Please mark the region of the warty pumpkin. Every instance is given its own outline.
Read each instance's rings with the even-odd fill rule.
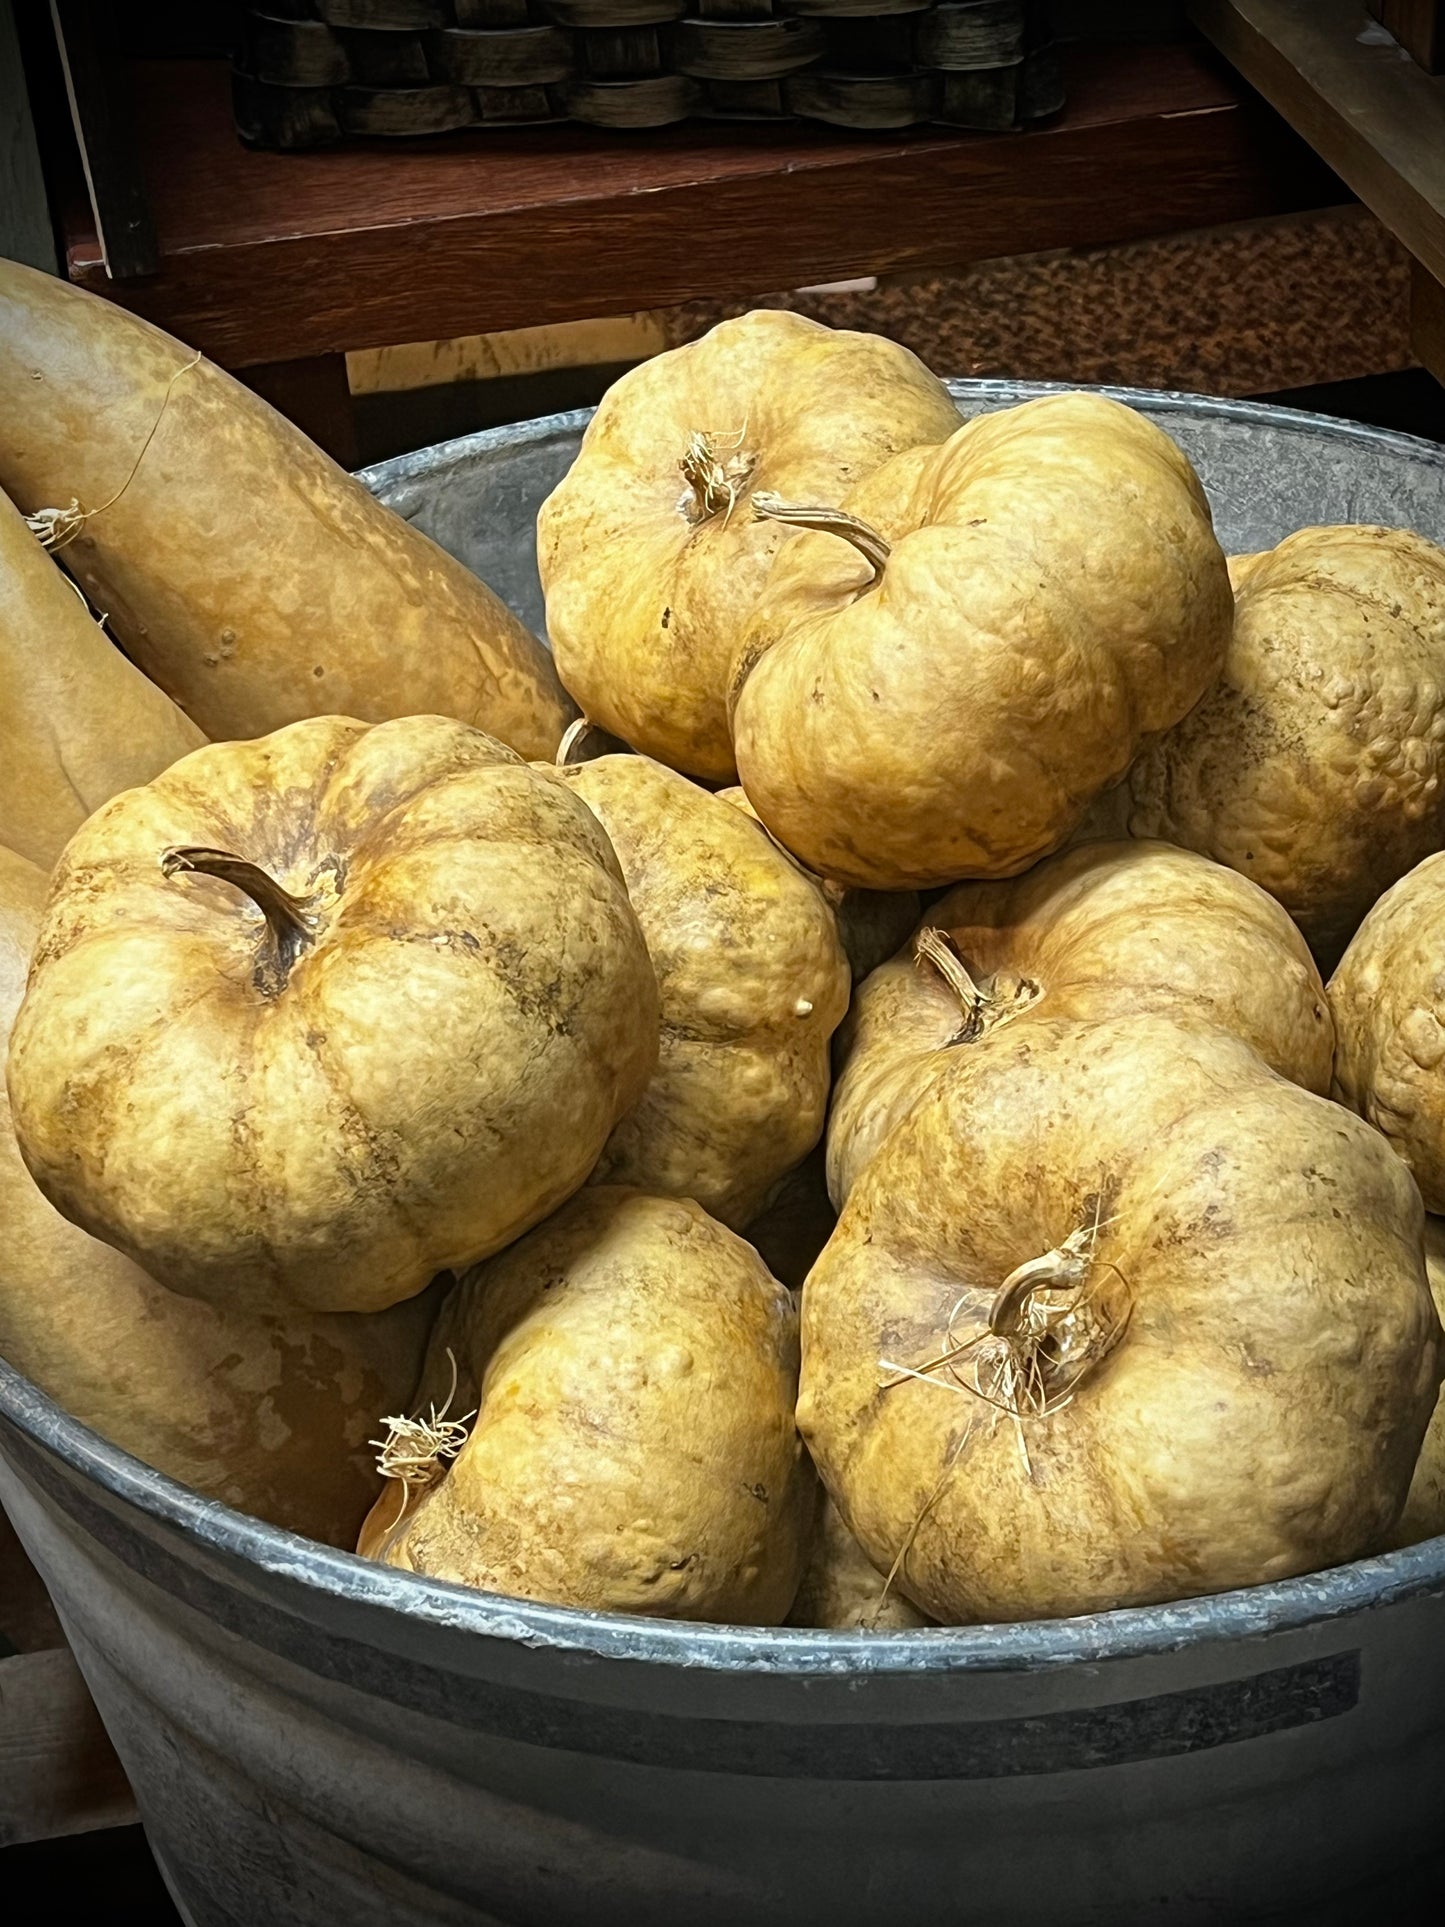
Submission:
[[[1018,873],[1063,843],[1095,796],[1122,775],[1147,737],[1178,722],[1209,688],[1223,664],[1233,614],[1227,572],[1203,490],[1187,459],[1165,433],[1129,408],[1096,395],[1056,394],[971,421],[940,445],[897,454],[844,497],[841,512],[754,495],[753,508],[807,531],[781,547],[748,624],[731,677],[732,727],[740,781],[767,827],[813,871],[844,883],[894,890]]]
[[[1437,1402],[1418,1456],[1406,1504],[1389,1542],[1394,1547],[1403,1547],[1445,1534],[1445,1392]],[[1437,1314],[1445,1322],[1445,1224],[1437,1217],[1427,1215],[1425,1229],[1426,1269]]]
[[[638,749],[690,775],[722,782],[734,769],[727,713],[728,674],[747,614],[786,531],[752,517],[751,502],[766,489],[831,503],[887,457],[921,442],[939,442],[958,425],[958,413],[941,383],[905,348],[870,334],[839,331],[783,311],[760,311],[720,323],[701,339],[653,358],[614,382],[598,407],[573,466],[543,506],[538,519],[538,555],[549,630],[563,681],[589,717]]]
[[[420,1291],[435,1272],[467,1264],[518,1236],[581,1185],[615,1123],[639,1098],[657,1061],[657,983],[613,853],[597,820],[561,779],[450,718],[414,717],[372,727],[348,718],[309,719],[253,743],[211,745],[101,808],[72,840],[56,873],[9,1059],[9,1087],[21,1149],[40,1188],[68,1218],[130,1255],[164,1285],[226,1306],[297,1305],[319,1310],[377,1310]]]
[[[435,1412],[477,1416],[443,1477],[382,1493],[362,1536],[360,1551],[401,1567],[482,1589],[582,1608],[686,1619],[768,1624],[781,1622],[798,1588],[816,1487],[792,1418],[797,1379],[797,1315],[790,1294],[769,1276],[755,1252],[690,1201],[658,1199],[621,1188],[581,1191],[548,1221],[466,1278],[440,1314],[420,1398]]]
[[[1014,881],[962,884],[928,909],[916,943],[872,974],[859,989],[837,1042],[837,1081],[827,1140],[829,1190],[840,1208],[861,1170],[929,1083],[959,1059],[978,1054],[1017,1026],[1048,1017],[1092,1022],[1146,1011],[1215,1024],[1248,1042],[1271,1067],[1310,1090],[1325,1093],[1330,1085],[1334,1032],[1320,977],[1301,936],[1269,895],[1231,870],[1168,844],[1124,841],[1076,845]]]
[[[143,783],[205,741],[199,729],[116,649],[10,501],[0,494],[0,836],[12,850],[47,869],[88,814],[120,790]]]
[[[379,1315],[329,1316],[297,1312],[276,1319],[226,1311],[166,1291],[128,1259],[62,1218],[40,1195],[20,1158],[4,1089],[0,1091],[0,1355],[82,1422],[155,1468],[206,1496],[303,1535],[348,1549],[381,1484],[369,1442],[378,1410],[396,1410],[415,1384],[436,1302],[433,1290]],[[0,1044],[9,1037],[48,887],[44,871],[0,846]]]
[[[1375,1125],[1410,1167],[1429,1212],[1445,1212],[1445,963],[1445,853],[1429,856],[1384,893],[1365,918],[1330,979],[1328,991],[1337,1033],[1334,1078],[1335,1097]]]
[[[916,1629],[931,1622],[877,1570],[849,1531],[825,1489],[821,1489],[809,1561],[787,1620],[791,1626],[879,1631]]]
[[[304,717],[341,712],[371,721],[434,711],[473,724],[529,756],[550,756],[571,713],[547,651],[476,577],[354,480],[249,389],[139,318],[56,277],[0,261],[0,484],[27,515],[35,515],[94,605],[104,610],[126,653],[214,739],[257,736]]]
[[[1402,1164],[1362,1121],[1277,1075],[1247,1043],[1219,1028],[1150,1013],[1093,1022],[1025,1015],[975,1052],[960,1048],[864,1169],[803,1293],[803,1363],[798,1422],[849,1530],[920,1608],[946,1623],[1028,1619],[1140,1605],[1283,1578],[1375,1551],[1401,1511],[1441,1376],[1441,1332],[1424,1274],[1421,1201]]]
[[[1220,680],[1185,720],[1145,748],[1108,809],[1121,830],[1184,844],[1242,871],[1271,892],[1296,920],[1328,972],[1379,893],[1445,841],[1445,551],[1416,534],[1372,525],[1300,529],[1270,551],[1235,560],[1236,612],[1232,640]]]
[[[813,882],[832,911],[854,983],[858,983],[896,951],[917,923],[922,901],[917,892],[860,889],[842,885],[809,871],[773,837],[774,844]],[[716,793],[762,823],[743,789],[735,784]]]
[[[690,1197],[734,1230],[746,1227],[782,1176],[811,1150],[822,1132],[831,1076],[828,1044],[849,1003],[850,976],[831,912],[815,886],[749,816],[648,757],[622,754],[576,764],[560,773],[601,822],[614,848],[658,978],[662,1034],[657,1068],[639,1103],[614,1127],[593,1175],[595,1182],[627,1185],[665,1196]]]

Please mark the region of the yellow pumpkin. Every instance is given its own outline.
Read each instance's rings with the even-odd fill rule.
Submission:
[[[785,851],[797,868],[813,882],[832,911],[855,984],[893,954],[916,926],[922,902],[915,891],[882,891],[850,888],[814,874]],[[740,785],[716,793],[758,822],[762,822]],[[773,839],[778,850],[785,847]]]
[[[1334,1095],[1380,1130],[1409,1166],[1429,1212],[1445,1212],[1445,979],[1440,952],[1445,935],[1445,853],[1429,856],[1386,891],[1366,916],[1331,977],[1328,990],[1337,1032]]]
[[[361,1551],[396,1565],[481,1589],[589,1609],[698,1620],[777,1624],[789,1610],[802,1570],[816,1487],[792,1419],[797,1379],[797,1316],[790,1294],[770,1277],[753,1250],[690,1202],[602,1186],[579,1193],[547,1222],[468,1277],[442,1310],[420,1396],[434,1411],[477,1416],[444,1477],[381,1495],[361,1539]]]
[[[1097,1021],[1144,1011],[1210,1022],[1246,1040],[1277,1072],[1320,1094],[1329,1089],[1334,1033],[1321,981],[1302,937],[1265,892],[1233,872],[1171,845],[1124,842],[1075,845],[1013,882],[963,884],[931,907],[924,919],[921,954],[911,948],[875,972],[860,988],[837,1041],[838,1079],[828,1130],[828,1188],[840,1208],[861,1170],[928,1084],[958,1061],[983,1050],[1010,1025],[1039,1017]]]
[[[898,454],[845,496],[841,512],[754,497],[754,507],[808,531],[781,547],[743,639],[731,678],[734,744],[741,783],[766,826],[813,871],[847,884],[894,889],[1016,874],[1063,843],[1097,794],[1120,778],[1147,737],[1178,722],[1209,688],[1223,664],[1233,614],[1228,579],[1203,490],[1184,455],[1162,431],[1128,408],[1099,396],[1062,393],[971,421],[942,444]]]
[[[68,1218],[130,1255],[164,1285],[227,1307],[375,1311],[420,1291],[436,1271],[466,1264],[519,1236],[583,1182],[614,1125],[643,1092],[657,1059],[657,984],[612,851],[597,821],[561,779],[451,719],[418,716],[372,727],[350,719],[314,718],[252,743],[211,745],[101,808],[72,840],[56,873],[9,1059],[9,1088],[21,1150],[42,1191]]]
[[[48,869],[84,818],[117,791],[145,782],[205,740],[198,728],[114,647],[10,502],[0,494],[0,836],[13,851]]]
[[[851,979],[832,915],[814,885],[751,818],[648,757],[616,754],[568,767],[560,773],[601,822],[614,848],[658,978],[662,1038],[657,1068],[640,1101],[614,1128],[593,1175],[595,1182],[627,1185],[665,1196],[690,1197],[734,1230],[746,1227],[783,1175],[812,1149],[823,1129],[830,1080],[829,1041],[847,1007]]]
[[[957,426],[958,414],[941,383],[907,350],[873,335],[836,331],[784,311],[762,311],[721,323],[700,340],[651,359],[613,383],[588,428],[576,461],[538,515],[538,554],[549,630],[563,681],[589,717],[638,749],[696,777],[725,781],[734,771],[726,701],[730,666],[745,620],[785,531],[751,516],[756,493],[773,490],[832,503],[880,462],[915,443],[940,441]]]
[[[0,484],[26,514],[46,515],[64,560],[135,662],[214,739],[256,736],[305,717],[341,712],[371,721],[428,712],[456,716],[531,756],[550,756],[571,713],[546,650],[477,578],[346,474],[250,390],[141,319],[52,276],[0,260]]]
[[[1379,893],[1445,841],[1445,551],[1417,534],[1372,525],[1301,529],[1271,551],[1238,559],[1233,566],[1237,597],[1233,638],[1220,681],[1183,722],[1144,749],[1113,808],[1132,833],[1181,843],[1240,870],[1275,895],[1301,927],[1325,969],[1331,968]]]
[[[820,1495],[810,1558],[788,1619],[790,1626],[878,1631],[915,1629],[931,1622],[878,1571],[855,1540],[825,1490]]]
[[[1278,1076],[1247,1043],[1215,1026],[1149,1013],[1087,1023],[1043,1014],[1042,1003],[971,1050],[961,1045],[862,1172],[804,1291],[799,1427],[845,1522],[868,1554],[922,1610],[947,1623],[1028,1619],[1139,1605],[1265,1582],[1349,1560],[1377,1549],[1401,1512],[1441,1376],[1442,1336],[1424,1272],[1420,1199],[1402,1164],[1362,1121]]]
[[[1389,1542],[1394,1547],[1407,1546],[1445,1534],[1445,1393],[1438,1399],[1418,1457],[1405,1507]],[[1438,1217],[1428,1216],[1425,1228],[1425,1249],[1427,1273],[1437,1313],[1445,1321],[1445,1226]]]
[[[42,1198],[21,1161],[4,1092],[0,1092],[0,1355],[79,1420],[160,1471],[204,1495],[303,1535],[348,1548],[382,1484],[369,1443],[378,1411],[396,1411],[415,1383],[436,1301],[434,1291],[378,1315],[253,1317],[184,1298],[163,1289],[128,1259],[66,1221]],[[42,870],[0,846],[0,1044],[9,1035],[48,887]]]

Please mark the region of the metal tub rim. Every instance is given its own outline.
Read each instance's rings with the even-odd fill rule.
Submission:
[[[1354,446],[1394,452],[1445,472],[1445,446],[1423,437],[1282,404],[1213,396],[1194,391],[1157,389],[1127,385],[1014,380],[1007,378],[948,378],[944,384],[954,400],[1006,406],[1052,394],[1073,393],[1098,394],[1152,414],[1211,418],[1314,434]],[[585,430],[596,409],[588,406],[478,431],[421,449],[389,457],[355,472],[373,494],[402,487],[413,478],[501,450],[512,450]]]
[[[1134,1658],[1300,1630],[1445,1589],[1445,1536],[1320,1572],[1182,1601],[1051,1620],[885,1632],[743,1627],[594,1613],[482,1592],[375,1563],[274,1527],[181,1485],[102,1438],[0,1359],[0,1418],[79,1477],[200,1548],[325,1599],[381,1609],[436,1628],[587,1656],[728,1673],[743,1672],[793,1677],[854,1672],[861,1676],[1045,1670]]]

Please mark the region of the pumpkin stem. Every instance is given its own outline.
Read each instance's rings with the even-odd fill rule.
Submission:
[[[240,890],[262,911],[275,946],[277,964],[283,982],[300,954],[314,941],[314,933],[306,917],[303,903],[285,890],[261,867],[233,854],[208,847],[190,846],[166,849],[159,862],[163,874],[169,878],[181,873],[211,876]]]
[[[586,717],[579,717],[569,725],[561,738],[553,759],[554,768],[566,769],[614,755],[631,753],[630,745]]]
[[[565,768],[586,760],[581,748],[586,737],[593,732],[593,724],[584,716],[579,716],[568,727],[561,738],[556,751],[554,761],[557,767]]]
[[[678,465],[691,493],[682,501],[693,521],[700,522],[720,513],[729,518],[754,465],[754,459],[740,451],[747,430],[745,426],[728,437],[700,431],[690,437]],[[725,461],[721,456],[724,450],[731,451]]]
[[[983,1007],[992,1001],[991,996],[979,987],[943,932],[934,926],[924,926],[917,934],[914,943],[914,955],[916,963],[927,963],[935,969],[958,998],[966,1019],[967,1034],[971,1035],[982,1022]]]
[[[868,562],[872,570],[872,584],[881,579],[892,547],[883,535],[866,522],[838,508],[824,506],[789,503],[773,493],[760,491],[751,498],[755,517],[774,520],[793,526],[836,535],[849,542]]]

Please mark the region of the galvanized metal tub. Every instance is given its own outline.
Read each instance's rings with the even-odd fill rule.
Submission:
[[[135,1789],[154,1849],[192,1927],[632,1926],[684,1917],[701,1927],[856,1927],[893,1917],[1009,1926],[1270,1920],[1353,1923],[1380,1906],[1424,1907],[1445,1873],[1445,1539],[1301,1580],[1160,1608],[1025,1625],[874,1635],[700,1627],[588,1615],[467,1592],[325,1550],[198,1498],[104,1443],[0,1365],[0,1496],[43,1575]],[[1445,451],[1412,439],[1248,404],[1114,390],[1165,423],[1201,468],[1229,548],[1256,549],[1309,521],[1380,520],[1445,533]],[[569,462],[586,417],[579,414],[473,437],[368,471],[369,485],[491,580],[528,620],[541,624],[530,537],[537,504]],[[955,391],[970,412],[1039,392],[1018,383],[961,383]]]

